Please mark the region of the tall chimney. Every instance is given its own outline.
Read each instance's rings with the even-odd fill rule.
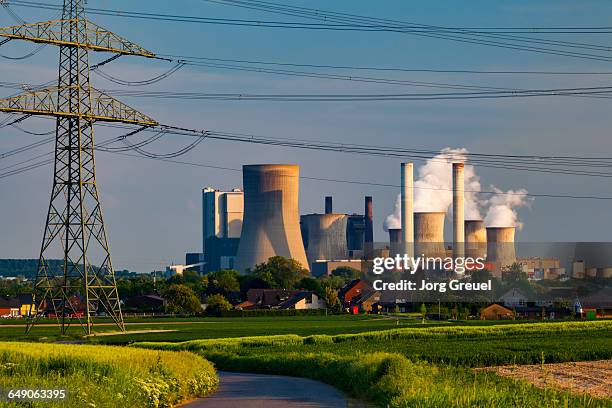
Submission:
[[[365,222],[364,251],[367,259],[372,255],[373,247],[373,211],[372,196],[366,196],[365,199],[364,220]]]
[[[326,196],[325,199],[325,214],[332,214],[333,212],[333,200],[332,196]]]
[[[366,196],[365,199],[365,242],[369,243],[373,243],[373,211],[372,196]]]
[[[464,232],[464,219],[465,215],[464,206],[464,163],[452,163],[452,170],[453,192],[453,255],[455,258],[464,257],[465,253]]]
[[[410,257],[414,256],[414,198],[413,163],[409,162],[410,163],[401,163],[401,233],[402,251]]]

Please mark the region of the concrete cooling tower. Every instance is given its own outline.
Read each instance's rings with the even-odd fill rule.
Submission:
[[[511,265],[516,261],[515,244],[514,246],[515,236],[515,227],[486,227],[487,247],[487,262],[493,264],[493,275],[498,277],[501,276],[501,271],[503,267]]]
[[[306,232],[306,255],[310,265],[317,260],[338,260],[347,259],[348,254],[347,243],[347,221],[348,217],[344,214],[337,214],[329,213],[327,214],[313,214],[303,215],[301,218],[302,229]]]
[[[468,220],[464,222],[465,238],[465,251],[466,257],[479,258],[477,257],[484,258],[486,254],[487,244],[487,233],[484,225],[484,221],[480,220]]]
[[[394,256],[398,254],[403,255],[402,229],[392,228],[388,229],[389,237],[389,244],[390,256]]]
[[[236,269],[241,272],[267,261],[270,257],[279,256],[296,260],[305,268],[310,269],[307,260],[300,230],[298,205],[299,183],[299,165],[286,165],[267,164],[263,165],[243,165],[244,209],[244,213],[241,237],[236,258]]]
[[[440,257],[444,258],[446,254],[444,243],[444,228],[445,212],[414,212],[414,230],[415,256],[425,255],[427,257]]]

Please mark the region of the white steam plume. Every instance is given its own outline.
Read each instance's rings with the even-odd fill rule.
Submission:
[[[488,200],[488,210],[484,221],[487,227],[516,227],[522,230],[523,224],[519,221],[516,209],[523,206],[528,206],[530,203],[527,196],[527,190],[523,189],[514,191],[510,189],[506,192],[492,186],[491,189],[497,193]]]
[[[398,194],[395,201],[394,208],[394,212],[386,217],[385,222],[384,220],[383,227],[384,231],[388,231],[390,229],[401,229],[401,194]]]
[[[428,160],[418,170],[418,178],[415,182],[415,197],[414,208],[416,212],[448,212],[452,204],[452,162],[459,162],[466,163],[468,150],[464,148],[453,149],[448,147],[441,150],[439,154]],[[479,201],[477,194],[481,189],[480,181],[472,165],[465,164],[465,220],[481,219],[481,213],[480,209],[483,203]],[[401,228],[401,195],[398,195],[395,204],[394,212],[387,217],[383,225],[384,230],[396,228]]]

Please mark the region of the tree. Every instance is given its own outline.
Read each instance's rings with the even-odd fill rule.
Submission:
[[[253,275],[262,279],[267,279],[271,277],[276,287],[283,289],[292,289],[302,278],[310,276],[309,271],[302,266],[297,260],[289,259],[279,256],[275,256],[268,259],[268,261],[258,265],[257,264],[252,272]]]
[[[212,272],[207,275],[208,283],[207,294],[222,294],[226,296],[231,292],[236,292],[240,291],[240,284],[238,279],[239,273],[235,270],[221,270]]]
[[[323,288],[320,281],[314,278],[309,277],[305,277],[298,282],[294,288],[299,289],[311,291],[321,294],[323,290]]]
[[[336,290],[330,287],[325,287],[324,292],[324,299],[326,303],[327,308],[333,313],[341,313],[342,306],[339,299],[338,294]]]
[[[334,289],[338,289],[342,288],[345,284],[345,282],[341,277],[333,276],[323,276],[319,278],[320,285],[324,288],[329,287]]]
[[[348,282],[360,278],[362,274],[360,270],[350,267],[346,266],[342,266],[337,268],[332,271],[331,275],[342,278],[346,282]]]
[[[427,312],[426,304],[422,303],[420,308],[420,312],[422,317],[422,323],[425,323],[425,319]]]
[[[193,314],[202,312],[201,303],[191,288],[181,284],[173,284],[168,287],[164,293],[167,303],[167,311],[174,313],[180,313]]]
[[[218,315],[222,312],[231,310],[232,306],[230,302],[221,294],[215,294],[208,297],[207,301],[207,305],[206,312],[213,315]]]

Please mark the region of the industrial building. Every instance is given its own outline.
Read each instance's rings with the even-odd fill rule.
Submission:
[[[361,270],[361,260],[365,255],[365,248],[369,248],[370,254],[374,250],[373,235],[373,218],[372,214],[373,202],[371,195],[364,198],[364,209],[365,215],[337,213],[333,213],[333,199],[330,195],[325,200],[325,214],[308,214],[300,216],[300,223],[303,241],[311,271],[314,276],[329,275],[335,269],[342,266],[348,266]]]
[[[233,269],[242,229],[244,201],[244,194],[241,190],[236,188],[230,191],[221,191],[209,187],[202,190],[202,216],[203,220],[202,231],[203,240],[202,245],[203,249],[201,258],[197,262],[203,262],[202,272],[207,272],[222,269]],[[188,261],[187,264],[197,263]],[[195,261],[194,256],[190,260]]]

